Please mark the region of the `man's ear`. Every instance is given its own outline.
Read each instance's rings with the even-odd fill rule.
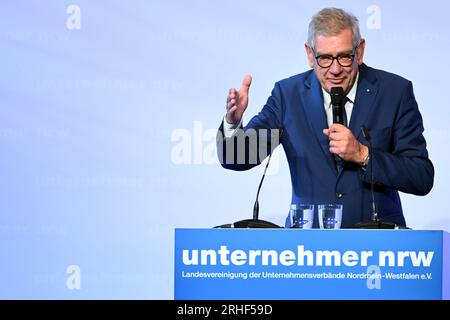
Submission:
[[[308,43],[305,43],[305,48],[309,64],[310,67],[313,68],[314,68],[314,62],[315,58],[313,52],[310,47]]]
[[[358,48],[357,57],[357,61],[358,65],[361,65],[363,63],[363,59],[365,47],[365,39],[361,38],[359,47]]]

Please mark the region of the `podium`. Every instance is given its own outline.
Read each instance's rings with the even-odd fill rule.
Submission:
[[[182,300],[392,300],[414,299],[431,300],[450,299],[450,235],[444,231],[406,230],[361,230],[343,229],[337,230],[303,229],[175,229],[175,241],[174,298]]]

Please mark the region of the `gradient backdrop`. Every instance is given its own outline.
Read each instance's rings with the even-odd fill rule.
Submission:
[[[308,69],[303,46],[310,17],[324,6],[341,6],[359,16],[362,34],[367,40],[365,61],[368,65],[397,73],[413,81],[416,95],[423,116],[428,147],[436,172],[434,189],[427,197],[402,196],[407,223],[414,229],[438,229],[450,231],[450,217],[447,207],[450,187],[449,150],[450,108],[447,103],[450,68],[450,3],[446,0],[432,0],[422,3],[383,0],[367,1],[206,1],[103,0],[57,1],[1,1],[0,11],[0,299],[173,299],[174,228],[196,227],[205,228],[250,217],[262,168],[241,172],[226,171],[218,165],[215,153],[215,133],[224,114],[226,93],[231,86],[239,87],[243,76],[248,73],[254,75],[246,121],[262,107],[276,81]],[[263,218],[282,225],[290,205],[291,191],[289,172],[283,152],[280,147],[261,192],[260,211]]]

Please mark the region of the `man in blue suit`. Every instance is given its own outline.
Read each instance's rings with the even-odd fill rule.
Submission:
[[[235,143],[240,136],[253,132],[282,132],[278,142],[259,136],[258,140],[265,140],[270,153],[279,143],[283,145],[289,165],[293,192],[292,203],[316,204],[338,203],[343,205],[342,228],[351,228],[358,222],[370,220],[372,203],[370,165],[373,171],[375,198],[378,208],[378,218],[382,221],[394,223],[399,226],[406,226],[398,191],[418,195],[426,195],[433,187],[434,169],[429,159],[424,137],[422,118],[415,99],[411,82],[394,74],[371,68],[363,63],[365,40],[361,38],[357,18],[341,9],[326,8],[314,15],[309,25],[308,38],[305,48],[311,70],[277,82],[267,102],[259,114],[253,117],[246,126],[242,127],[242,118],[247,107],[251,76],[245,76],[240,90],[230,89],[227,99],[226,115],[219,131],[218,148],[220,161],[225,168],[235,170],[247,170],[261,163],[265,156],[261,144]],[[348,126],[333,122],[330,93],[331,87],[342,87],[346,96],[345,111]],[[370,133],[373,149],[372,155],[369,154],[368,144],[361,131],[361,127],[367,128]],[[257,161],[250,161],[255,153]],[[287,218],[286,227],[291,223]],[[316,218],[314,226],[319,226]]]

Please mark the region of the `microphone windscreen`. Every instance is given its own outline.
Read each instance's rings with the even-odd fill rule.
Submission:
[[[330,91],[330,94],[332,105],[342,105],[345,97],[344,91],[342,87],[332,87]]]

